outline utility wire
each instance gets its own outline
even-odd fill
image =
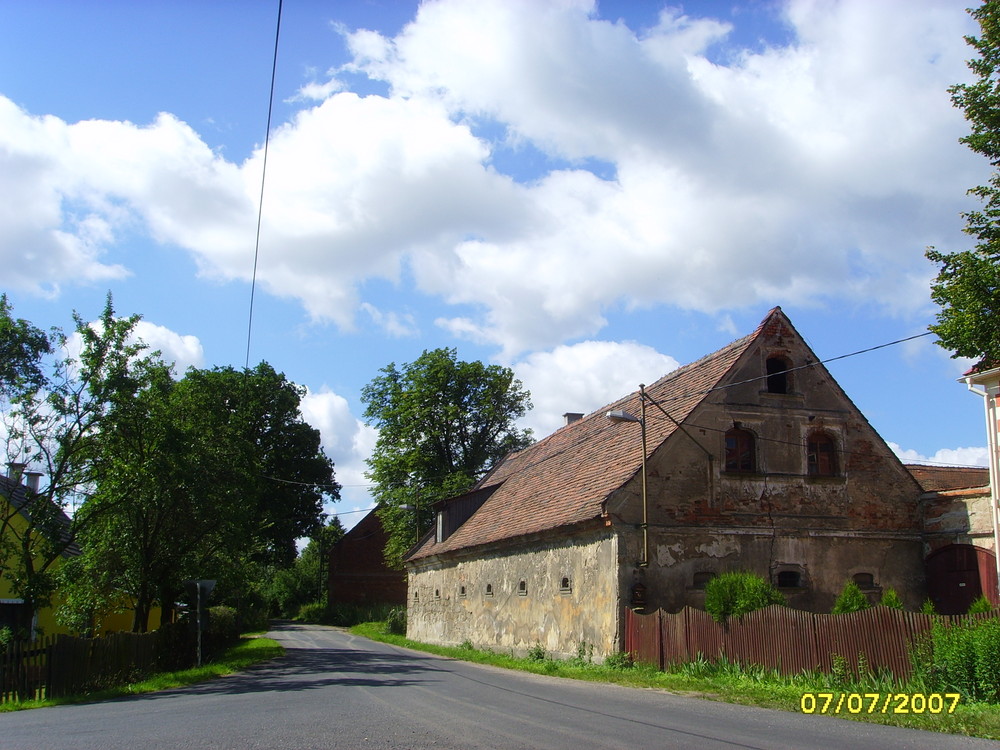
[[[264,144],[262,170],[257,217],[253,266],[249,306],[245,368],[249,370],[250,355],[253,320],[255,291],[259,254],[265,182],[273,109],[277,61],[282,11],[282,0],[279,0],[273,53],[270,89],[266,130]]]

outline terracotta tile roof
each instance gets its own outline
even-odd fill
[[[633,477],[641,468],[641,431],[638,425],[613,423],[604,416],[607,411],[621,409],[638,416],[641,410],[638,390],[563,427],[520,452],[509,455],[478,483],[481,488],[499,485],[486,502],[459,529],[439,544],[432,534],[410,553],[409,560],[595,521],[602,516],[604,501]],[[773,309],[755,332],[701,359],[677,369],[645,388],[648,396],[661,403],[674,419],[681,423],[726,374],[775,315],[785,319],[779,308]],[[649,455],[678,428],[668,419],[647,419],[647,450]],[[658,411],[655,406],[647,406],[647,412]]]
[[[911,464],[905,464],[907,468],[925,492],[933,492],[960,489],[985,487],[989,485],[989,472],[988,468],[934,466]]]

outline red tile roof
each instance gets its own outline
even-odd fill
[[[638,425],[613,423],[604,416],[607,411],[621,409],[638,416],[641,410],[639,390],[564,427],[525,449],[508,456],[479,483],[479,488],[500,485],[478,511],[449,537],[437,544],[432,534],[408,555],[410,560],[595,521],[602,516],[604,501],[633,477],[641,468],[641,431]],[[646,394],[660,404],[678,422],[682,422],[727,373],[768,324],[787,321],[779,308],[772,309],[756,331],[693,363],[680,367],[646,388]],[[649,455],[678,428],[668,419],[647,419],[647,450]],[[657,407],[647,404],[647,413],[658,412]]]
[[[934,492],[959,489],[976,488],[984,487],[989,485],[989,472],[988,468],[934,466],[911,464],[905,464],[907,468],[925,492]]]

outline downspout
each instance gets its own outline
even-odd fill
[[[1000,602],[1000,506],[1000,491],[1000,454],[998,454],[998,432],[1000,428],[997,399],[1000,399],[1000,371],[992,371],[995,375],[995,381],[992,385],[982,384],[982,390],[976,389],[971,376],[965,378],[968,388],[971,392],[984,398],[984,402],[988,441],[991,513],[994,542],[994,553],[998,586],[998,590],[994,592]]]
[[[643,547],[642,559],[638,566],[643,568],[648,567],[649,562],[648,543],[648,510],[647,487],[647,443],[645,386],[640,383],[640,399],[641,407],[640,420],[642,447],[642,483],[641,487],[642,501],[642,525]]]

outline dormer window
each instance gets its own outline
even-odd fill
[[[810,435],[807,442],[807,471],[810,476],[836,476],[838,471],[837,464],[836,447],[834,441],[827,433],[817,432]]]
[[[755,448],[753,435],[748,431],[739,427],[735,427],[726,432],[725,439],[726,454],[725,465],[725,471],[733,473],[751,473],[755,471]]]
[[[787,394],[791,392],[789,371],[791,370],[792,366],[791,362],[786,358],[782,356],[772,356],[767,358],[766,363],[766,372],[767,392],[777,394]]]

